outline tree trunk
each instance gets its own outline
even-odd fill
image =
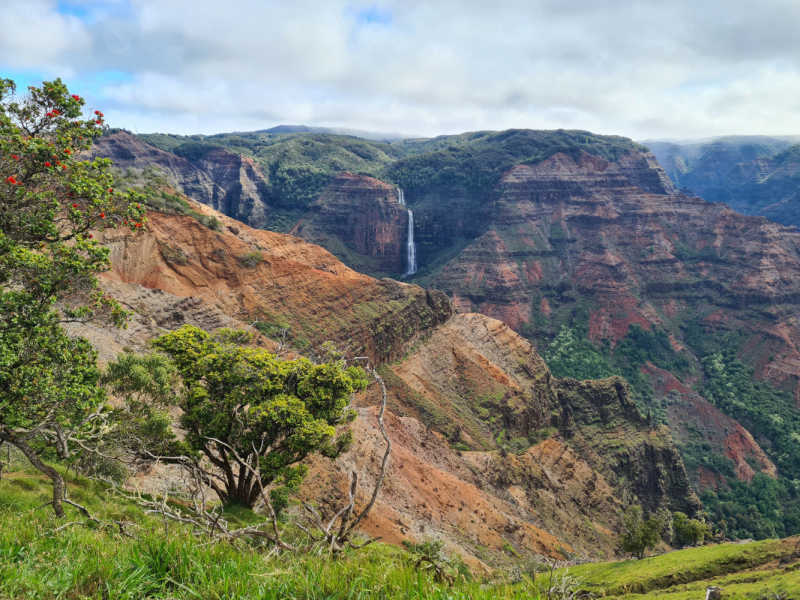
[[[24,454],[31,464],[38,470],[51,479],[53,486],[53,500],[52,504],[56,516],[60,518],[65,516],[62,501],[65,491],[65,481],[59,472],[54,468],[44,463],[25,441],[13,439],[8,440]]]

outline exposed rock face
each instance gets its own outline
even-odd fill
[[[143,350],[145,340],[187,322],[209,329],[225,326],[246,326],[256,318],[278,323],[313,343],[333,339],[381,363],[391,405],[385,420],[394,443],[387,482],[364,529],[391,542],[442,537],[477,565],[481,559],[500,564],[509,545],[519,552],[557,556],[567,549],[588,557],[614,555],[621,509],[627,501],[694,512],[698,502],[686,485],[683,469],[665,432],[648,430],[617,380],[581,383],[555,380],[529,342],[498,321],[479,314],[455,315],[445,295],[389,280],[380,282],[349,270],[325,250],[290,236],[250,229],[198,204],[196,210],[215,216],[226,226],[225,233],[209,230],[190,217],[150,213],[146,232],[111,230],[102,234],[102,242],[110,248],[114,269],[104,277],[104,288],[138,311],[129,330],[106,330],[90,325],[75,329],[98,342],[106,360],[124,345]],[[318,457],[303,494],[315,496],[326,510],[332,510],[352,469],[358,471],[364,489],[374,480],[383,443],[376,420],[377,384],[356,399],[361,417],[355,424],[355,448],[333,463]],[[497,449],[497,439],[524,440],[517,453]],[[247,267],[238,257],[259,251],[262,261]],[[524,438],[537,432],[546,440],[530,445]],[[477,450],[466,453],[451,447],[456,441]],[[258,342],[271,347],[275,342],[259,337]],[[670,468],[671,481],[660,475]]]
[[[267,223],[272,209],[268,204],[269,192],[268,177],[253,160],[221,149],[210,151],[193,162],[151,146],[139,138],[125,132],[118,132],[101,138],[94,145],[88,157],[111,158],[117,168],[141,170],[150,167],[158,169],[173,187],[195,200],[254,227],[262,227]]]
[[[615,532],[619,531],[622,507],[634,501],[653,511],[662,508],[696,514],[701,504],[691,491],[683,466],[666,428],[650,429],[629,396],[627,385],[619,377],[590,383],[555,379],[530,344],[499,321],[477,314],[455,315],[398,364],[382,367],[391,414],[386,426],[395,446],[385,487],[376,510],[366,523],[367,530],[392,541],[415,540],[436,534],[467,553],[477,553],[477,545],[496,555],[507,542],[519,551],[553,554],[555,538],[578,553],[608,556],[615,552]],[[356,436],[357,449],[338,460],[339,473],[315,460],[316,479],[305,487],[332,514],[345,494],[344,472],[356,469],[362,482],[374,481],[382,445],[373,406],[380,396],[376,385],[360,398],[362,420]],[[538,430],[551,432],[554,436],[515,454],[496,450],[495,438],[522,438]],[[484,450],[463,453],[451,447],[456,442]]]
[[[125,132],[119,132],[101,138],[94,143],[90,151],[85,154],[87,158],[101,157],[111,159],[116,167],[123,170],[132,169],[141,171],[147,168],[155,168],[161,171],[171,185],[196,201],[218,209],[226,192],[208,175],[185,159],[153,147],[137,137]]]
[[[223,149],[219,149],[207,153],[193,163],[225,191],[225,195],[215,208],[224,214],[259,229],[267,224],[271,210],[267,202],[270,193],[268,178],[259,165],[250,158],[231,153]]]
[[[780,384],[789,382],[800,399],[800,324],[796,318],[800,296],[800,235],[765,219],[741,216],[722,204],[712,204],[680,194],[650,193],[632,182],[621,166],[586,154],[577,162],[562,153],[538,164],[516,166],[503,177],[487,231],[445,267],[434,286],[446,290],[463,310],[477,310],[502,319],[515,328],[525,326],[541,333],[569,321],[577,302],[586,307],[591,338],[620,340],[631,323],[664,328],[681,342],[683,326],[689,322],[706,329],[737,329],[749,337],[748,347],[758,348],[758,355],[744,357],[758,368],[758,375]],[[632,178],[655,190],[651,182],[663,181],[660,170],[651,176],[627,169]]]
[[[110,250],[114,269],[106,275],[111,280],[161,290],[180,297],[196,297],[230,317],[250,324],[257,320],[276,329],[287,329],[292,338],[307,344],[316,344],[330,340],[349,346],[353,352],[365,353],[377,360],[392,360],[402,355],[417,338],[444,321],[452,314],[452,307],[444,294],[389,280],[377,281],[352,271],[323,249],[290,236],[239,226],[239,236],[227,229],[224,233],[213,232],[191,217],[149,213],[147,231],[135,233],[119,229],[103,232],[102,241]],[[206,207],[195,205],[196,210],[215,216],[227,226],[235,222]],[[253,266],[243,264],[241,257],[256,252],[262,259]]]
[[[343,172],[327,187],[312,212],[301,219],[291,233],[313,243],[330,248],[337,257],[363,272],[395,274],[403,273],[405,269],[405,247],[408,225],[407,210],[399,204],[396,188],[374,178]],[[338,239],[346,248],[332,241]],[[369,264],[361,264],[363,259]]]
[[[748,464],[748,459],[754,460],[762,472],[774,477],[777,473],[777,469],[751,435],[737,422],[724,414],[702,397],[682,383],[670,373],[649,363],[641,370],[648,375],[656,393],[656,398],[667,404],[667,416],[671,433],[677,442],[683,444],[691,442],[707,442],[719,453],[725,455],[734,462],[736,477],[746,481],[751,481],[756,471]],[[698,488],[715,486],[715,482],[704,477],[704,470],[702,466],[695,472],[690,474]]]

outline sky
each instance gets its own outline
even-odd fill
[[[346,127],[423,136],[506,128],[581,129],[642,139],[693,139],[732,134],[800,135],[800,0],[443,0],[437,1],[263,0],[0,0],[0,77],[13,78],[21,87],[60,77],[95,108],[103,110],[110,125],[135,131],[203,134],[264,129],[280,124]]]

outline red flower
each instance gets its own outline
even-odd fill
[[[16,179],[12,176],[9,176],[6,180],[7,183],[12,184],[12,185],[17,183]]]
[[[100,218],[103,219],[105,218],[105,213],[103,212],[100,213]]]
[[[12,157],[13,159],[18,161],[19,160],[19,156],[17,155],[12,155]]]
[[[69,155],[70,153],[71,155],[71,151],[69,149],[65,149],[64,152]]]
[[[109,189],[108,190],[109,193],[113,193],[114,190],[111,188]]]
[[[50,162],[45,162],[44,165],[46,167],[50,167],[52,166]]]
[[[78,95],[73,95],[71,96],[75,101],[79,101],[80,99]]]
[[[128,225],[128,221],[123,221],[124,226],[125,225]]]
[[[60,115],[60,112],[57,110],[53,110],[52,113],[54,116],[59,115]]]
[[[71,206],[76,209],[78,208],[78,205],[75,203]]]
[[[100,125],[103,123],[99,120],[95,122],[97,123],[96,124]]]
[[[66,170],[67,166],[66,168],[66,165],[62,165],[62,169],[65,170]]]
[[[141,223],[137,223],[136,226],[136,227],[140,227],[142,226]]]
[[[93,238],[93,234],[90,234],[89,233],[88,238],[91,239]]]
[[[100,115],[100,111],[98,110],[96,110],[95,112],[94,110],[94,114],[99,115]]]

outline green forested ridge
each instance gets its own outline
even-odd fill
[[[221,148],[255,158],[268,173],[272,189],[271,203],[280,208],[297,210],[306,209],[317,200],[323,189],[338,172],[346,171],[373,176],[398,185],[414,194],[439,188],[459,188],[474,194],[486,194],[494,187],[504,171],[516,164],[539,162],[560,151],[575,157],[582,151],[612,160],[631,150],[643,150],[642,146],[620,136],[601,136],[584,131],[557,130],[553,131],[509,130],[501,132],[475,132],[423,140],[406,140],[390,143],[369,141],[349,136],[307,133],[288,134],[246,133],[221,134],[210,136],[182,136],[162,134],[143,134],[139,136],[150,144],[193,161],[200,159],[208,152]]]

